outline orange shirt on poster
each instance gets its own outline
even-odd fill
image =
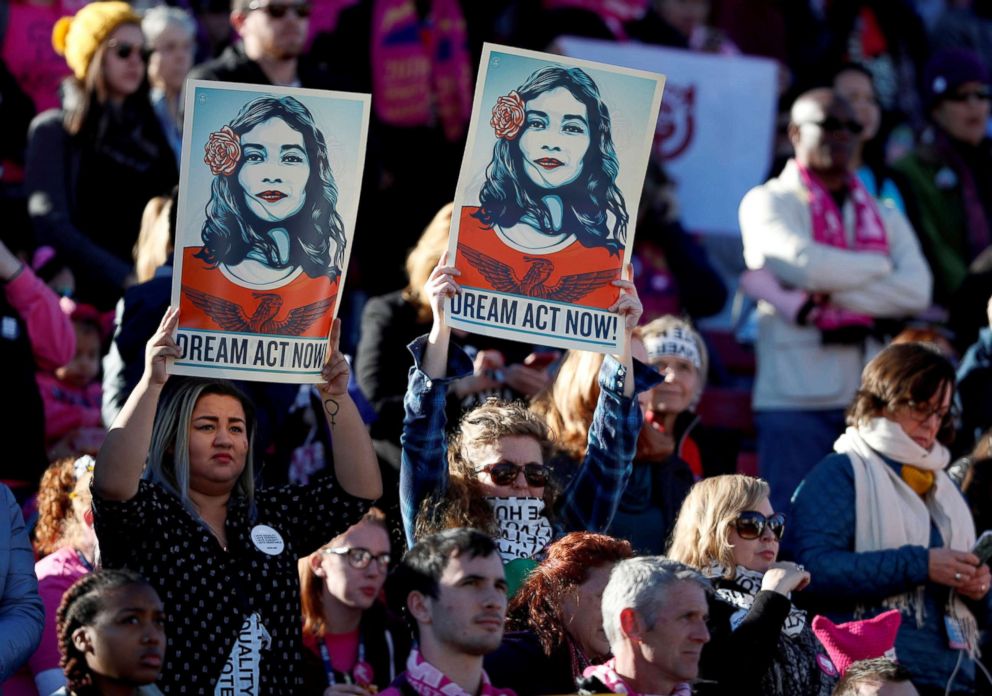
[[[494,229],[487,228],[474,216],[479,207],[462,207],[458,235],[458,247],[455,265],[461,273],[457,280],[461,286],[489,290],[496,290],[492,283],[464,256],[463,248],[468,247],[510,266],[518,279],[524,278],[532,263],[526,257],[550,260],[554,265],[554,269],[544,285],[552,288],[565,276],[612,269],[616,270],[615,278],[619,278],[623,260],[623,252],[613,256],[605,247],[588,248],[576,241],[565,248],[549,254],[519,251],[505,244]],[[619,289],[608,281],[571,304],[607,310],[619,297]]]
[[[302,273],[285,285],[274,289],[260,290],[244,287],[233,282],[218,269],[195,257],[202,247],[186,247],[183,254],[182,283],[186,286],[220,299],[240,305],[247,316],[252,316],[260,304],[262,294],[275,293],[281,297],[282,305],[274,318],[278,321],[285,320],[292,309],[305,306],[329,297],[332,301],[328,310],[298,335],[302,337],[325,338],[329,335],[339,282],[326,277],[312,278]],[[203,310],[195,305],[186,294],[180,292],[180,329],[202,329],[216,331],[226,331]]]

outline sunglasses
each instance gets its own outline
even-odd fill
[[[515,481],[522,469],[528,485],[535,487],[546,486],[550,478],[551,469],[543,464],[530,463],[521,465],[508,462],[499,462],[475,469],[476,473],[487,472],[494,484],[500,486],[509,486]]]
[[[768,517],[757,511],[744,511],[732,522],[740,538],[747,540],[752,540],[761,538],[767,526],[777,540],[781,540],[784,532],[785,522],[785,513],[778,512]]]
[[[306,2],[287,4],[261,3],[255,0],[247,6],[248,11],[260,10],[264,10],[271,19],[280,19],[286,16],[289,11],[293,11],[297,17],[302,19],[310,16],[312,9],[310,3]]]
[[[110,39],[107,43],[108,49],[113,51],[120,60],[128,60],[133,53],[137,52],[139,56],[142,60],[147,60],[150,51],[140,44],[119,41],[116,39]]]
[[[986,102],[992,99],[992,91],[988,88],[979,88],[977,89],[953,93],[944,95],[945,100],[958,103],[962,103],[970,101]]]
[[[378,555],[374,555],[367,549],[359,547],[334,547],[320,550],[322,554],[332,554],[340,556],[345,556],[350,566],[357,569],[364,569],[368,567],[373,559],[376,561],[380,569],[384,571],[386,570],[391,559],[390,553],[383,553]]]
[[[821,121],[810,121],[804,122],[798,125],[814,125],[818,127],[826,133],[833,134],[846,131],[852,135],[858,135],[862,133],[864,129],[862,125],[856,121],[852,120],[844,120],[834,117],[829,117]]]

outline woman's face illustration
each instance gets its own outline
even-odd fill
[[[241,136],[243,162],[237,179],[243,190],[247,206],[262,220],[277,222],[296,214],[304,205],[311,167],[302,134],[292,128],[281,118],[272,118],[259,124]]]
[[[525,127],[519,139],[525,173],[533,183],[542,188],[554,189],[574,182],[582,173],[584,157],[590,145],[590,129],[587,108],[566,89],[559,87],[543,93],[527,102],[525,106]]]

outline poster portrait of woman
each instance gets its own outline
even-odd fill
[[[229,85],[218,93],[217,82],[197,83],[192,98],[194,127],[185,148],[177,237],[178,289],[180,329],[326,339],[336,310],[338,292],[346,270],[358,196],[357,184],[344,197],[340,188],[343,181],[360,182],[364,151],[363,101],[352,104],[347,94],[342,105],[327,102],[335,97],[307,95],[308,90],[247,88]],[[335,107],[357,106],[348,117],[334,122]],[[347,149],[343,143],[360,142],[362,147]],[[336,150],[330,147],[332,133]]]
[[[459,210],[455,261],[462,286],[605,309],[615,302],[619,292],[610,282],[619,278],[632,237],[636,210],[661,94],[661,76],[528,51],[491,46],[484,55],[468,147],[455,200]]]

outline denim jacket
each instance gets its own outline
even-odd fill
[[[574,474],[564,485],[555,509],[549,516],[557,537],[571,531],[605,532],[612,520],[631,473],[638,437],[642,423],[642,413],[635,397],[623,397],[625,381],[630,378],[625,367],[611,356],[607,354],[599,374],[600,393],[589,430],[587,452]],[[452,344],[448,356],[447,377],[432,380],[420,368],[428,337],[422,336],[408,345],[416,364],[410,369],[408,387],[404,399],[405,414],[401,440],[400,503],[405,533],[409,546],[414,543],[415,518],[425,497],[443,495],[449,484],[445,405],[448,386],[454,380],[472,374],[473,364],[463,350]],[[662,381],[658,372],[634,360],[634,396]]]

